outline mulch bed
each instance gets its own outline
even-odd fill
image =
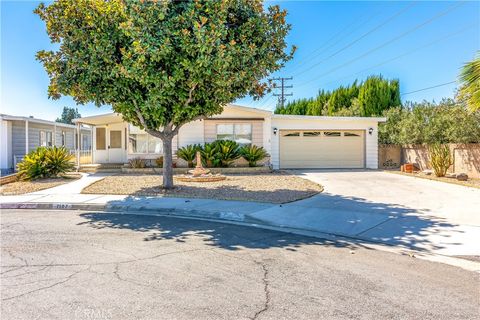
[[[428,175],[422,172],[407,173],[399,171],[392,171],[388,170],[385,172],[388,172],[402,175],[414,177],[431,180],[439,181],[449,183],[466,186],[469,187],[480,188],[480,179],[472,178],[468,178],[468,180],[466,181],[460,181],[455,178],[443,177],[436,177],[433,173],[430,175]]]
[[[29,193],[51,188],[54,187],[71,182],[81,177],[81,175],[75,174],[69,174],[63,177],[55,178],[42,179],[27,181],[17,181],[6,184],[0,186],[0,195],[17,195]]]
[[[172,190],[162,190],[162,175],[129,175],[123,174],[107,177],[85,188],[81,193],[94,194],[110,194],[147,196],[160,195],[174,197],[202,198],[228,200],[238,200],[277,203],[286,203],[310,197],[323,191],[323,187],[309,180],[282,172],[268,174],[228,175],[226,180],[213,182],[185,182],[174,180],[176,188]]]

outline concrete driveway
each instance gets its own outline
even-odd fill
[[[273,223],[292,227],[325,232],[376,241],[418,250],[423,250],[453,256],[467,255],[480,257],[480,189],[472,188],[378,171],[332,170],[291,171],[300,176],[322,184],[325,189],[323,193],[308,199],[255,213],[254,217]]]

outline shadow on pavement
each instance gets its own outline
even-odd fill
[[[205,244],[211,246],[221,248],[228,250],[237,250],[245,248],[252,249],[284,248],[291,251],[296,251],[296,248],[305,245],[317,245],[350,248],[358,247],[360,246],[347,244],[340,242],[262,229],[206,221],[154,216],[146,216],[130,214],[102,213],[95,213],[84,213],[79,215],[86,220],[78,224],[98,229],[112,228],[117,229],[124,229],[144,233],[143,241],[150,241],[173,240],[180,242],[185,242],[191,237],[203,238]]]

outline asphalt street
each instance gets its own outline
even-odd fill
[[[359,246],[248,227],[185,219],[96,212],[21,210],[1,210],[1,319],[8,319],[471,319],[478,318],[480,310],[480,280],[478,274],[447,265],[417,259],[413,257],[369,249]]]

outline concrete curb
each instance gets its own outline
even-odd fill
[[[405,255],[425,260],[447,264],[470,271],[480,273],[480,262],[471,261],[455,257],[398,247],[383,243],[374,241],[360,237],[353,237],[325,232],[274,225],[259,219],[252,218],[247,214],[224,211],[212,211],[192,209],[164,208],[150,208],[143,206],[110,205],[98,204],[61,203],[0,203],[0,209],[20,209],[90,211],[101,211],[110,213],[182,218],[187,219],[192,219],[245,226],[319,238],[334,241],[358,245],[372,249]]]

